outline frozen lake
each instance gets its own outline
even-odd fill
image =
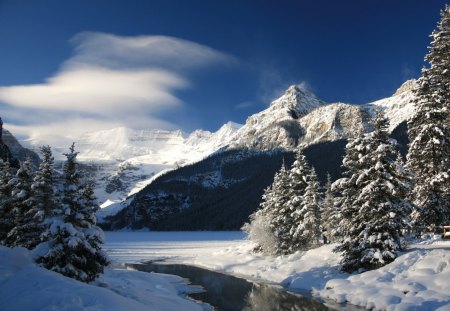
[[[240,245],[247,242],[245,234],[240,231],[203,231],[199,232],[195,231],[191,232],[153,232],[105,232],[106,240],[104,247],[111,259],[116,262],[123,263],[134,263],[167,259],[171,261],[185,261],[199,256],[206,255],[232,247]]]

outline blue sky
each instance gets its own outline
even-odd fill
[[[113,0],[41,0],[0,0],[0,114],[13,131],[22,136],[50,135],[54,133],[78,135],[81,131],[103,129],[119,126],[192,130],[201,128],[214,131],[229,120],[243,124],[248,116],[265,108],[271,100],[278,96],[291,84],[305,84],[320,98],[329,102],[365,103],[391,95],[404,80],[419,76],[431,32],[435,26],[446,1],[390,0],[233,1]]]

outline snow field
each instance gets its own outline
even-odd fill
[[[174,262],[197,266],[242,277],[259,282],[280,284],[289,289],[311,290],[314,295],[340,302],[346,302],[369,309],[378,310],[450,310],[450,242],[437,239],[411,245],[409,249],[393,262],[379,269],[358,274],[349,275],[339,272],[340,254],[332,252],[335,244],[325,245],[313,250],[278,257],[261,255],[252,253],[253,243],[242,238],[241,232],[106,232],[107,239],[106,248],[113,261],[130,262],[164,259],[168,262]]]
[[[59,310],[80,310],[96,311],[111,310],[144,311],[155,310],[176,311],[205,310],[207,306],[202,306],[190,300],[180,297],[198,289],[187,286],[182,278],[175,276],[141,272],[126,269],[118,267],[114,268],[107,268],[102,276],[91,284],[79,282],[35,265],[32,260],[32,254],[24,248],[12,248],[0,247],[0,310],[6,311]]]

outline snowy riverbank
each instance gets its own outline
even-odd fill
[[[141,272],[118,268],[107,268],[102,276],[92,284],[87,284],[71,279],[37,266],[32,262],[30,252],[23,248],[11,249],[0,246],[0,310],[8,311],[55,310],[87,310],[91,311],[114,310],[140,311],[157,310],[173,311],[186,310],[205,310],[202,306],[190,300],[183,298],[186,294],[195,290],[195,288],[188,287],[180,277],[158,274]]]
[[[326,245],[314,250],[277,257],[252,254],[253,244],[245,239],[241,232],[107,232],[105,247],[114,264],[95,282],[89,285],[67,278],[39,267],[32,263],[30,252],[24,249],[11,249],[0,247],[0,310],[190,310],[203,310],[201,306],[185,298],[186,293],[196,289],[188,287],[180,277],[139,272],[121,268],[122,264],[164,259],[168,262],[184,263],[239,276],[260,282],[281,284],[288,288],[310,290],[316,295],[341,302],[347,302],[370,309],[387,310],[450,310],[450,241],[430,240],[411,245],[409,249],[392,263],[380,269],[351,276],[338,272],[340,256],[332,252],[334,245]]]
[[[340,256],[332,251],[334,245],[328,245],[306,252],[300,252],[290,255],[277,257],[252,254],[253,243],[238,239],[242,237],[238,232],[171,232],[119,233],[107,233],[107,247],[111,256],[117,261],[130,262],[164,259],[169,262],[175,262],[198,266],[243,277],[261,282],[276,283],[292,289],[303,289],[312,290],[314,294],[341,302],[347,302],[370,309],[387,310],[450,310],[450,246],[450,241],[430,240],[411,245],[409,249],[392,263],[380,269],[356,275],[349,275],[338,272]]]

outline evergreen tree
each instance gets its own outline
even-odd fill
[[[42,221],[51,217],[56,206],[54,186],[55,188],[55,182],[53,170],[54,160],[50,146],[43,146],[40,148],[42,159],[38,170],[35,174],[31,188],[33,192],[32,202],[33,204],[33,208],[36,212],[36,217]]]
[[[53,169],[53,157],[49,146],[45,146],[41,148],[42,160],[38,170],[34,175],[33,179],[26,181],[32,184],[26,188],[31,193],[26,200],[27,208],[21,215],[21,219],[16,220],[16,227],[10,233],[11,245],[16,246],[21,246],[32,249],[44,240],[44,233],[48,226],[49,220],[55,207],[54,190],[53,192],[54,181],[52,167]]]
[[[12,210],[13,210],[12,198],[11,194],[12,190],[12,185],[11,181],[13,177],[12,173],[12,169],[8,161],[4,161],[0,159],[0,244],[4,244],[6,238],[8,233],[14,228],[14,224],[15,220]]]
[[[353,142],[346,146],[353,148],[347,150],[344,167],[347,171],[352,173],[347,183],[354,187],[346,195],[352,194],[341,208],[344,219],[344,239],[339,248],[344,254],[342,270],[350,272],[362,269],[367,270],[377,268],[394,260],[402,246],[400,242],[401,229],[407,226],[407,216],[410,211],[410,206],[404,199],[409,188],[409,179],[402,166],[396,141],[390,139],[388,135],[388,122],[379,109],[373,121],[374,131],[365,135],[362,139],[357,139],[358,145]],[[360,154],[355,157],[359,150],[364,150],[364,154]],[[355,163],[354,158],[359,158]]]
[[[37,260],[49,269],[70,277],[86,282],[94,280],[103,270],[104,266],[108,264],[108,260],[100,247],[103,237],[103,231],[95,224],[95,212],[97,208],[93,194],[93,188],[91,183],[81,183],[76,158],[78,153],[74,149],[74,143],[70,148],[70,152],[65,155],[67,159],[64,168],[64,183],[62,199],[62,213],[55,216],[49,228],[48,236],[50,237],[49,246],[49,251]]]
[[[30,213],[30,210],[32,206],[31,196],[32,196],[31,190],[32,176],[32,165],[30,160],[20,163],[20,168],[17,170],[16,177],[11,180],[12,187],[11,198],[13,207],[12,211],[14,218],[14,226],[7,235],[5,241],[5,245],[14,247],[21,246],[31,248],[30,241],[35,231],[35,228],[37,224]]]
[[[260,209],[250,216],[250,223],[243,226],[243,229],[247,232],[250,239],[258,244],[258,248],[264,253],[269,254],[277,254],[282,253],[280,246],[286,233],[283,229],[284,227],[284,217],[282,216],[291,213],[286,208],[286,202],[290,199],[289,188],[290,186],[289,177],[284,161],[279,171],[275,175],[272,185],[265,190],[260,207]]]
[[[329,242],[336,242],[340,235],[339,226],[341,219],[340,212],[338,208],[338,204],[336,203],[335,198],[333,191],[332,183],[330,173],[327,176],[327,181],[325,185],[325,189],[324,198],[322,204],[322,216],[321,214],[322,222],[322,227],[325,232],[325,235]]]
[[[283,162],[282,168],[277,176],[277,178],[272,185],[272,192],[273,194],[270,198],[270,208],[265,209],[266,211],[266,217],[270,227],[276,238],[277,246],[276,254],[285,254],[294,252],[293,247],[291,234],[291,230],[293,226],[292,210],[289,203],[292,199],[292,176],[286,169]]]
[[[438,225],[449,224],[450,218],[450,131],[449,127],[450,99],[450,7],[446,6],[441,13],[441,19],[436,30],[430,35],[433,39],[425,60],[430,64],[430,68],[424,68],[416,90],[414,102],[416,107],[416,113],[408,122],[408,133],[410,142],[407,163],[407,167],[414,176],[415,182],[410,197],[416,208],[412,215],[414,222],[418,225]]]
[[[286,203],[286,209],[288,212],[284,217],[283,230],[286,231],[283,242],[280,246],[284,253],[292,253],[299,250],[305,250],[310,248],[311,243],[310,236],[304,233],[309,229],[305,227],[304,217],[307,210],[305,209],[304,198],[308,185],[308,179],[311,175],[311,169],[306,160],[306,158],[302,152],[302,146],[300,146],[297,152],[295,160],[289,172],[291,186],[289,193],[290,200]]]
[[[301,208],[294,211],[295,219],[297,225],[294,232],[294,236],[297,240],[302,241],[301,248],[302,250],[307,249],[318,245],[321,233],[320,226],[321,222],[320,207],[319,181],[313,167],[307,177],[307,185],[305,189],[305,192],[301,198],[302,203]]]

